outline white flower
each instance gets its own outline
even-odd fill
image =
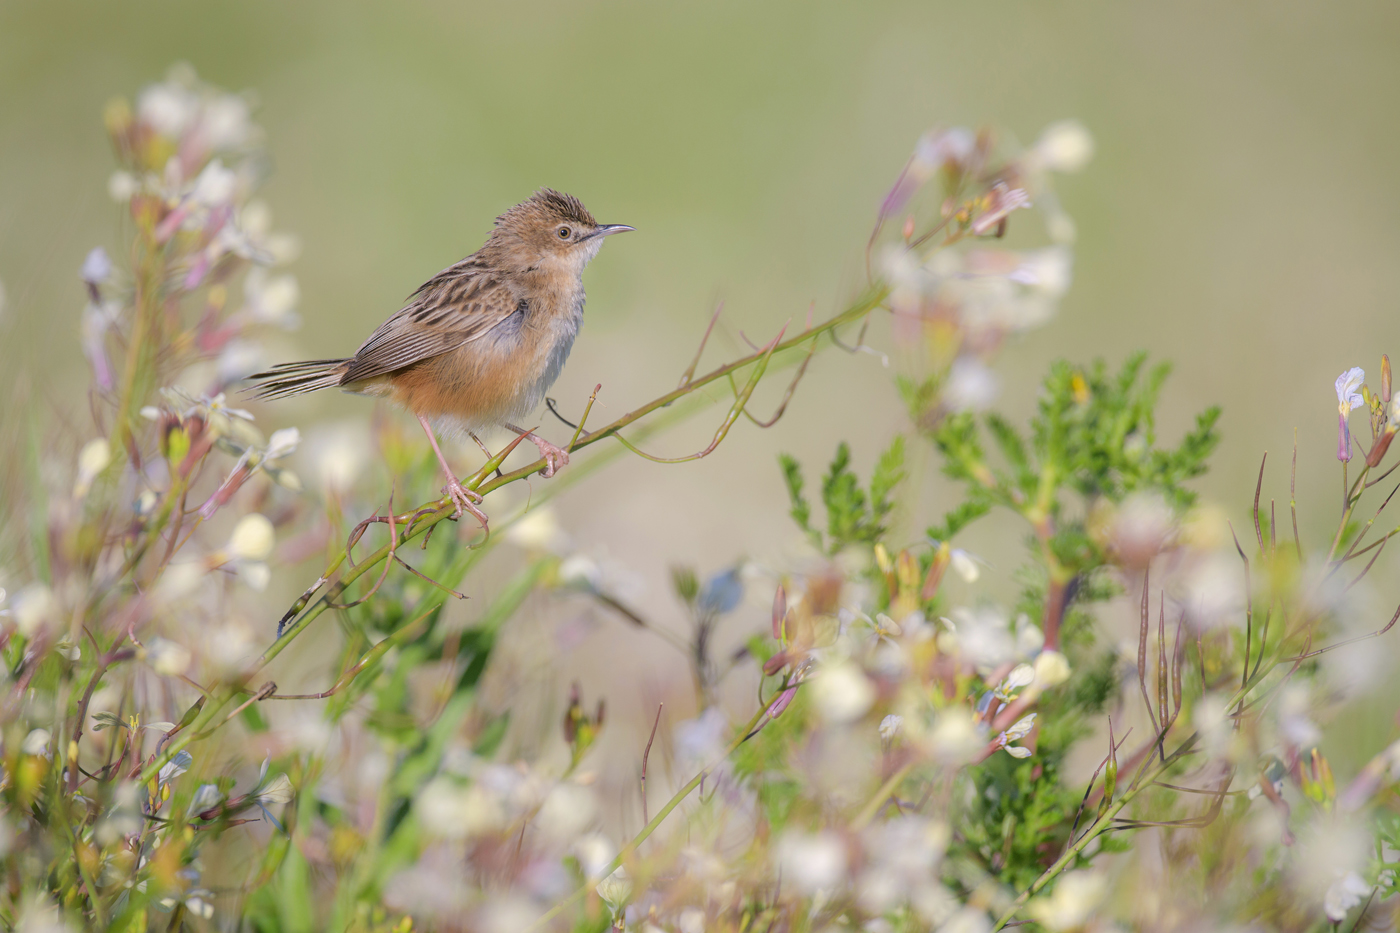
[[[1047,170],[1065,173],[1073,173],[1082,169],[1091,159],[1094,153],[1094,140],[1082,123],[1076,120],[1064,120],[1052,124],[1043,131],[1032,152],[1034,161]]]
[[[272,275],[259,266],[249,271],[244,281],[245,311],[257,321],[288,326],[296,323],[294,312],[300,298],[299,284],[292,274]]]
[[[546,838],[560,843],[574,839],[596,819],[597,805],[592,792],[577,783],[564,782],[557,785],[549,792],[540,808],[535,824]]]
[[[1000,390],[998,377],[992,370],[975,358],[964,356],[959,358],[952,364],[943,392],[943,398],[948,407],[955,412],[986,410],[996,399]]]
[[[1324,899],[1324,910],[1327,917],[1334,923],[1340,923],[1346,916],[1349,910],[1359,904],[1363,898],[1371,892],[1371,888],[1355,871],[1348,871],[1329,886]]]
[[[84,282],[91,284],[100,284],[104,282],[112,275],[112,264],[105,251],[102,247],[97,247],[89,252],[83,264],[81,275]]]
[[[51,737],[49,730],[41,728],[36,728],[28,733],[21,744],[21,751],[25,754],[38,756],[46,754]]]
[[[934,726],[929,735],[929,744],[934,757],[942,761],[955,764],[965,761],[981,749],[985,741],[979,736],[971,713],[962,706],[947,708],[939,712]]]
[[[80,499],[88,493],[94,480],[105,470],[112,460],[111,449],[107,440],[99,438],[88,442],[79,453],[78,462],[78,472],[74,487],[74,497]]]
[[[1031,250],[1021,253],[1021,264],[1008,276],[1012,281],[1043,292],[1055,298],[1062,296],[1068,289],[1072,278],[1072,252],[1063,246],[1053,246],[1037,250]]]
[[[841,838],[831,831],[814,834],[788,833],[781,838],[777,847],[777,860],[784,879],[791,881],[798,890],[810,894],[834,888],[844,879],[847,869],[847,853]]]
[[[230,170],[224,167],[220,159],[213,159],[205,167],[197,178],[190,196],[195,202],[205,207],[216,207],[227,203],[232,199],[238,177]]]
[[[242,97],[227,94],[218,96],[206,103],[200,126],[207,146],[215,150],[227,150],[239,148],[247,142],[251,133],[250,115],[248,103]]]
[[[113,172],[108,181],[108,193],[112,200],[118,203],[127,203],[139,191],[140,185],[137,178],[128,172],[119,170]]]
[[[510,526],[506,533],[507,539],[519,547],[537,551],[552,551],[567,544],[567,539],[558,522],[556,514],[550,506],[540,506],[532,509]]]
[[[960,548],[953,548],[950,553],[950,566],[966,583],[975,583],[980,576],[980,568],[977,560],[968,552]]]
[[[19,633],[27,638],[35,635],[44,624],[53,620],[59,610],[59,606],[50,589],[42,583],[33,583],[25,587],[15,594],[12,611]]]
[[[1062,653],[1052,650],[1044,650],[1037,656],[1034,668],[1035,675],[1034,682],[1037,689],[1048,689],[1063,683],[1068,680],[1071,674],[1071,669],[1066,658]]]
[[[1364,399],[1358,390],[1364,382],[1365,378],[1364,370],[1359,367],[1354,367],[1338,376],[1335,385],[1338,402],[1339,413],[1344,417],[1348,415],[1350,411],[1365,404]]]
[[[1075,871],[1065,875],[1058,880],[1051,895],[1036,897],[1028,906],[1028,914],[1052,931],[1075,930],[1086,925],[1107,892],[1107,884],[1103,876],[1085,871]]]
[[[995,696],[1005,702],[1009,702],[1015,698],[1015,691],[1028,686],[1036,680],[1036,670],[1030,664],[1017,664],[994,691]]]
[[[888,714],[880,722],[878,731],[882,739],[889,742],[898,733],[902,726],[904,721],[902,716],[895,714]]]
[[[812,678],[810,688],[812,701],[821,716],[831,722],[840,723],[852,722],[861,718],[869,709],[875,698],[875,688],[857,665],[848,661],[839,661],[819,668]]]
[[[954,648],[983,673],[988,672],[1004,663],[1016,659],[1018,655],[1017,641],[1009,630],[1006,619],[998,610],[988,607],[974,609],[960,607],[954,611],[955,625],[950,633],[940,639],[940,648],[947,640],[949,648]]]
[[[997,182],[989,193],[987,209],[973,221],[970,230],[975,235],[982,236],[990,232],[1014,210],[1033,206],[1031,200],[1026,190],[1018,188],[1008,188],[1003,182]]]
[[[273,433],[263,455],[266,460],[276,460],[289,455],[297,448],[301,439],[299,430],[295,427],[291,427],[277,430]]]
[[[198,96],[188,88],[174,81],[149,86],[140,93],[137,102],[137,115],[139,120],[162,135],[173,138],[179,137],[196,117],[199,107]]]
[[[286,803],[291,800],[294,794],[294,788],[286,774],[279,774],[267,785],[255,794],[255,799],[264,806],[272,804]]]
[[[188,771],[193,761],[192,756],[189,752],[181,750],[166,764],[159,771],[158,778],[159,784],[166,784]]]
[[[597,589],[602,581],[602,571],[597,562],[583,554],[574,554],[565,559],[560,565],[558,573],[561,582],[593,589]]]
[[[161,637],[155,637],[148,642],[147,647],[148,660],[155,672],[168,676],[177,676],[183,674],[188,670],[192,657],[190,652],[180,644]]]
[[[414,805],[420,823],[427,832],[446,839],[460,840],[494,831],[504,826],[507,816],[500,800],[494,793],[479,784],[463,785],[451,778],[440,776],[430,781],[419,794]]]
[[[1030,749],[1010,744],[1023,738],[1033,729],[1037,713],[1031,713],[1014,724],[999,735],[997,741],[1006,752],[1016,758],[1025,758],[1030,757],[1032,753]]]
[[[246,561],[262,561],[269,556],[275,544],[275,533],[272,523],[264,516],[258,513],[250,513],[239,520],[228,542],[227,549],[235,559]]]

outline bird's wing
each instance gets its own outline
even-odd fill
[[[415,292],[407,305],[382,324],[358,350],[341,379],[340,385],[348,385],[397,371],[415,363],[450,351],[481,337],[511,316],[518,308],[519,300],[514,289],[503,279],[468,259],[440,273]]]

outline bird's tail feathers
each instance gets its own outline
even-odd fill
[[[349,359],[328,359],[326,360],[304,361],[282,364],[248,377],[251,380],[262,380],[261,384],[248,389],[253,398],[260,400],[273,400],[338,386]]]

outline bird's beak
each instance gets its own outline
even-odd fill
[[[606,224],[600,226],[592,236],[603,237],[623,232],[634,231],[634,227],[623,224]]]

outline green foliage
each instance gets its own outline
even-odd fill
[[[780,455],[780,461],[791,504],[791,515],[815,547],[832,556],[853,545],[874,543],[885,532],[887,519],[894,507],[894,492],[906,475],[904,468],[904,437],[896,436],[889,447],[880,455],[873,469],[869,486],[864,489],[850,465],[850,451],[847,443],[841,442],[822,482],[822,499],[827,515],[826,535],[811,525],[811,506],[803,494],[804,482],[800,464],[788,454]]]

